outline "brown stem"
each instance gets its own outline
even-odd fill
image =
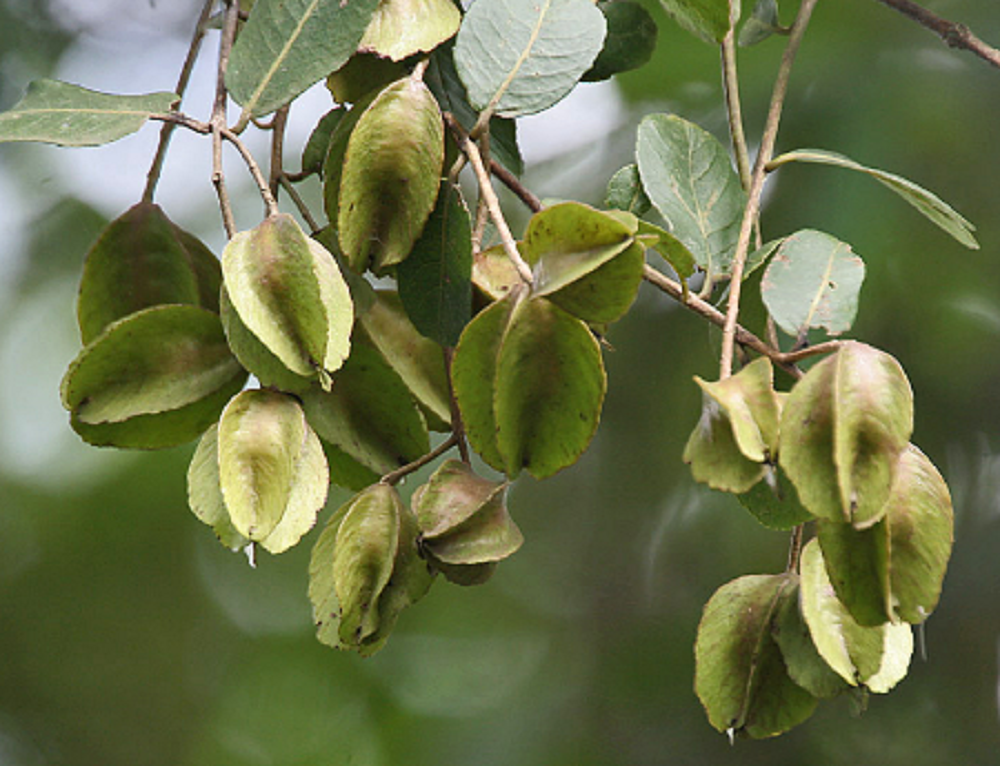
[[[775,83],[759,151],[753,170],[747,202],[734,255],[726,317],[723,329],[722,351],[720,362],[720,380],[731,376],[735,337],[744,267],[755,222],[758,217],[767,164],[773,155],[782,110],[795,57],[817,0],[803,0],[801,5],[784,52]]]
[[[273,196],[277,198],[281,179],[284,174],[283,169],[283,157],[285,133],[288,119],[289,105],[285,105],[275,113],[271,127],[272,133],[270,166],[269,171],[269,188]]]
[[[206,0],[197,22],[187,54],[181,69],[175,89],[175,93],[182,99],[186,91],[206,30],[206,25],[209,19],[216,0]],[[165,122],[160,131],[159,141],[155,155],[147,175],[147,181],[142,198],[144,202],[152,202],[155,194],[155,190],[160,178],[164,161],[176,123]]]
[[[996,67],[1000,68],[1000,50],[984,42],[964,24],[948,21],[910,0],[878,0],[884,4],[898,11],[938,35],[947,46],[967,50]]]
[[[439,457],[453,447],[458,443],[458,437],[453,432],[442,444],[416,460],[393,471],[382,476],[380,483],[392,486],[397,483],[406,476],[418,470]]]
[[[219,52],[219,58],[216,76],[216,91],[210,123],[212,135],[213,155],[213,165],[212,182],[216,189],[224,225],[228,238],[232,238],[236,232],[235,221],[225,181],[222,160],[222,134],[226,129],[226,115],[227,93],[225,82],[225,75],[231,50],[236,34],[239,11],[239,0],[229,0],[225,12]]]
[[[492,175],[496,177],[528,207],[532,212],[536,213],[542,210],[543,206],[539,198],[523,185],[515,175],[498,163],[495,159],[491,159],[489,164]]]
[[[798,573],[799,569],[804,537],[804,524],[800,524],[792,530],[789,546],[788,563],[787,561],[786,572],[791,573]]]
[[[278,183],[284,188],[301,215],[309,227],[312,234],[317,233],[322,228],[314,218],[302,197],[292,184],[287,174],[282,174],[278,179]]]

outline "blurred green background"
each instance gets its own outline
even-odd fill
[[[710,728],[692,691],[694,635],[702,606],[717,586],[742,574],[781,571],[787,536],[760,529],[734,501],[694,485],[679,457],[701,401],[691,375],[716,375],[712,337],[701,322],[645,287],[633,311],[610,331],[609,392],[599,435],[579,464],[543,484],[522,478],[512,491],[511,508],[528,542],[483,588],[463,589],[441,583],[402,619],[386,649],[368,661],[317,644],[305,592],[311,534],[296,550],[250,569],[242,556],[227,553],[186,508],[185,470],[193,447],[152,454],[128,454],[86,447],[74,436],[58,403],[58,381],[78,348],[73,303],[82,257],[102,224],[139,198],[157,130],[150,128],[110,149],[72,151],[25,145],[0,146],[0,454],[0,764],[169,764],[633,766],[660,764],[1000,764],[1000,353],[1000,72],[964,53],[947,50],[934,36],[872,0],[820,2],[797,64],[777,148],[829,148],[924,183],[978,225],[981,251],[966,251],[877,184],[841,170],[806,166],[783,169],[769,188],[763,220],[767,238],[814,226],[851,243],[868,265],[855,336],[895,354],[908,373],[916,395],[916,441],[952,485],[957,540],[941,606],[926,626],[927,662],[915,658],[909,677],[888,697],[874,696],[861,717],[844,701],[825,702],[809,722],[775,741],[729,743]],[[652,110],[675,111],[724,135],[716,51],[690,38],[651,5],[661,31],[656,59],[614,85],[588,86],[566,104],[524,125],[529,185],[542,195],[600,201],[607,177],[630,159],[637,119]],[[4,0],[0,5],[0,107],[10,107],[30,79],[49,75],[122,92],[172,88],[198,2]],[[203,140],[180,139],[160,197],[170,216],[218,249],[222,243]],[[740,54],[746,119],[751,138],[759,133],[782,43],[773,40]],[[1000,44],[1000,5],[994,0],[927,0],[927,5]],[[186,110],[204,118],[210,101],[215,38],[210,36]],[[234,181],[240,225],[252,227],[260,205]],[[298,141],[326,105],[319,93],[299,117]]]

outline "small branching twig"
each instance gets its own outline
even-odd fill
[[[379,483],[392,486],[397,483],[408,475],[415,472],[424,466],[432,462],[459,443],[459,437],[454,433],[437,447],[416,460],[382,476]]]
[[[269,171],[269,188],[273,196],[277,199],[281,179],[284,175],[283,162],[284,142],[289,110],[289,106],[285,105],[276,112],[272,120],[271,129],[272,133],[270,166]]]
[[[723,83],[731,141],[739,175],[744,191],[749,190],[751,178],[749,154],[743,124],[737,67],[735,31],[735,22],[721,44]],[[740,5],[739,0],[730,0],[730,18],[738,18]]]
[[[984,42],[964,24],[948,21],[910,0],[878,0],[884,4],[896,10],[930,30],[940,37],[945,44],[952,48],[963,49],[970,52],[996,67],[1000,68],[1000,50]]]
[[[720,361],[720,380],[731,376],[735,337],[744,267],[752,234],[759,211],[767,165],[773,154],[782,110],[795,57],[817,0],[803,0],[786,46],[775,82],[760,148],[753,170],[746,206],[734,255],[726,320],[723,330],[722,349]]]
[[[313,234],[321,230],[321,227],[312,215],[308,207],[302,197],[294,187],[288,175],[283,173],[278,179],[278,183],[286,191]]]
[[[543,206],[539,198],[532,192],[524,186],[518,178],[495,160],[491,159],[489,164],[491,174],[497,178],[512,192],[534,213],[541,211]]]
[[[182,99],[186,91],[206,30],[206,26],[210,18],[216,0],[206,0],[196,25],[187,54],[181,69],[175,90],[176,94]],[[177,123],[171,122],[165,122],[161,129],[158,146],[150,168],[147,174],[147,181],[142,198],[144,202],[152,202],[155,194],[155,190],[161,176],[163,165],[169,146],[172,135]]]
[[[460,148],[468,159],[476,176],[482,198],[496,227],[505,251],[523,281],[530,285],[533,281],[531,270],[518,251],[515,240],[506,222],[488,172],[478,147],[453,116],[446,112],[443,116],[448,126],[455,135]]]

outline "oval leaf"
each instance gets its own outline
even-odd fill
[[[115,141],[140,129],[151,115],[170,112],[179,99],[176,94],[163,92],[140,95],[117,95],[102,93],[59,81],[45,79],[31,82],[24,97],[8,111],[0,113],[0,142],[21,141],[35,141],[67,146],[95,146]]]
[[[730,0],[661,0],[661,4],[679,25],[707,42],[721,43],[733,24],[738,20],[739,5],[736,6],[737,12],[735,19],[730,20]]]
[[[351,267],[359,273],[370,265],[377,272],[401,262],[409,254],[435,204],[444,157],[443,123],[436,100],[422,81],[408,77],[392,84],[382,91],[360,117],[348,140],[339,190],[338,228],[341,247]]]
[[[331,254],[315,240],[307,237],[292,217],[285,213],[268,218],[254,229],[234,236],[227,245],[222,255],[222,269],[229,298],[243,323],[289,370],[301,376],[314,377],[321,372],[331,372],[339,368],[349,351],[349,340],[353,319],[353,308],[348,288]]]
[[[400,519],[404,509],[396,490],[388,485],[375,484],[355,497],[350,503],[337,532],[333,550],[332,571],[336,594],[340,607],[339,640],[347,646],[358,646],[366,638],[375,634],[379,627],[378,597],[386,587],[392,574],[400,535]]]
[[[218,424],[213,424],[203,435],[192,457],[187,476],[188,496],[189,507],[197,518],[212,528],[221,543],[232,551],[237,551],[245,547],[250,541],[234,527],[223,497],[220,481],[218,453]]]
[[[626,0],[614,0],[610,2],[599,2],[597,6],[606,18],[607,32],[603,47],[592,67],[582,77],[582,81],[595,81],[606,80],[615,74],[639,68],[650,60],[656,45],[658,29],[655,22],[647,10],[640,4]]]
[[[458,32],[461,16],[457,6],[450,0],[381,0],[359,44],[360,50],[398,61],[416,53],[429,51]]]
[[[87,424],[119,423],[138,416],[174,411],[204,399],[221,390],[240,386],[246,375],[228,350],[218,315],[197,306],[167,305],[149,308],[112,323],[72,362],[62,382],[62,403],[81,422]]]
[[[245,108],[241,122],[274,111],[344,64],[355,51],[374,13],[379,0],[257,0],[250,17],[234,45],[226,73],[226,84],[234,99]]]
[[[441,185],[436,206],[408,257],[398,265],[396,272],[399,288],[399,296],[413,325],[425,336],[447,347],[455,346],[464,327],[471,318],[472,298],[471,278],[472,262],[471,221],[459,188],[451,185],[446,179]]]
[[[690,251],[697,263],[712,277],[729,273],[746,201],[746,195],[732,166],[728,152],[716,138],[699,127],[674,115],[654,114],[643,119],[638,128],[636,158],[643,185],[652,203],[668,223],[672,234]]]
[[[787,672],[778,646],[772,636],[772,623],[783,601],[794,593],[794,578],[788,575],[750,575],[734,580],[716,591],[706,605],[699,625],[695,648],[695,690],[708,715],[709,723],[719,731],[761,738],[777,735],[800,723],[811,715],[817,703],[815,698],[792,681]]]
[[[797,488],[803,504],[815,515],[837,521],[847,521],[860,528],[877,522],[884,513],[898,458],[907,445],[913,425],[912,392],[903,371],[891,356],[863,344],[848,342],[836,354],[815,365],[795,386],[786,401],[781,422],[781,465]]]
[[[218,260],[195,238],[173,225],[158,206],[152,203],[140,202],[107,226],[87,254],[78,297],[77,314],[83,343],[88,344],[109,324],[141,309],[164,304],[191,304],[217,311],[221,273]]]
[[[307,423],[301,407],[292,396],[264,390],[247,390],[235,397],[224,410],[218,429],[218,455],[220,484],[225,504],[235,529],[250,540],[261,543],[268,551],[278,553],[292,546],[315,522],[316,516],[325,502],[328,485],[327,465],[318,438]]]
[[[896,615],[909,623],[921,623],[932,613],[937,604],[954,537],[953,509],[947,485],[930,460],[912,444],[901,455],[892,491],[887,502],[886,516],[890,535],[890,580]]]
[[[469,101],[476,110],[505,117],[517,117],[547,109],[568,94],[580,78],[592,65],[603,45],[606,29],[605,17],[590,0],[479,0],[467,12],[457,37],[454,52],[455,66],[467,89]]]
[[[381,475],[417,459],[429,450],[428,432],[422,416],[406,386],[376,350],[364,343],[356,343],[349,359],[334,376],[332,390],[326,392],[315,386],[303,394],[302,398],[309,421],[323,439],[362,465]]]
[[[587,447],[597,428],[606,387],[606,377],[598,343],[587,326],[544,298],[531,298],[523,301],[515,308],[501,344],[496,364],[494,403],[497,445],[508,474],[513,477],[523,468],[536,478],[545,478],[574,463]]]
[[[837,335],[850,329],[857,313],[858,298],[865,273],[864,264],[860,257],[853,255],[849,245],[819,231],[804,230],[787,237],[779,246],[762,277],[761,292],[765,305],[779,327],[793,337],[803,338],[810,328],[824,327],[830,335]]]

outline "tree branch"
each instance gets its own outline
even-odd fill
[[[219,58],[216,75],[216,91],[210,123],[212,135],[213,155],[212,182],[216,189],[225,230],[229,239],[236,234],[236,226],[227,188],[225,184],[222,160],[222,133],[226,129],[226,115],[227,93],[225,82],[225,75],[232,46],[236,35],[239,10],[239,0],[229,0],[225,12],[219,51]]]
[[[439,446],[412,462],[382,476],[379,482],[391,486],[397,483],[403,478],[431,462],[460,442],[457,434],[453,433],[443,442]]]
[[[766,172],[766,167],[773,154],[784,101],[786,96],[792,66],[817,0],[802,0],[775,82],[761,143],[753,170],[747,202],[734,255],[726,317],[723,329],[722,349],[720,361],[720,380],[731,376],[734,346],[744,266],[754,225],[759,213],[760,203]]]
[[[947,46],[954,48],[963,49],[970,52],[996,67],[1000,68],[1000,50],[984,42],[964,24],[949,21],[935,14],[910,0],[878,0],[884,4],[898,11],[938,35]]]

